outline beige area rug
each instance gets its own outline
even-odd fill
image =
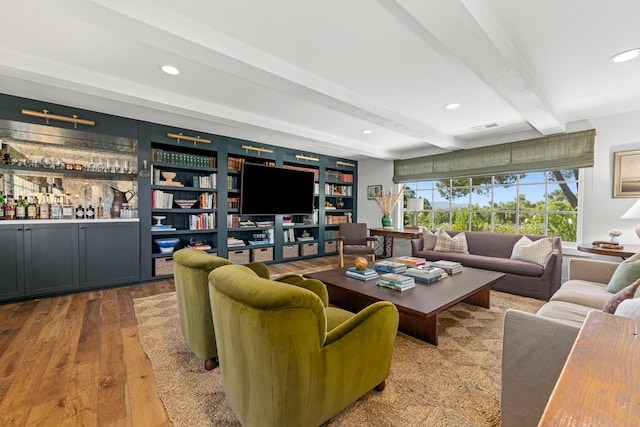
[[[461,303],[441,314],[439,320],[439,343],[437,347],[400,333],[396,339],[390,375],[384,392],[372,391],[327,422],[324,426],[499,426],[500,370],[501,346],[504,312],[510,307],[534,313],[544,302],[491,290],[491,310]],[[134,300],[141,342],[152,363],[159,394],[171,419],[175,426],[240,426],[225,398],[219,370],[205,371],[202,362],[195,357],[184,343],[179,324],[175,293],[168,293]]]

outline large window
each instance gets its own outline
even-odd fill
[[[414,212],[406,210],[406,199],[411,198],[424,198],[424,209],[417,212],[417,224],[432,229],[443,227],[456,230],[485,231],[504,233],[516,233],[560,236],[565,242],[576,242],[577,234],[578,204],[578,168],[557,171],[532,172],[506,175],[413,182],[404,184],[405,198],[404,224],[409,225],[413,223]]]

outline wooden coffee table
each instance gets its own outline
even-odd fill
[[[438,328],[437,315],[457,303],[464,302],[486,308],[490,308],[490,286],[504,277],[504,273],[464,267],[462,272],[430,284],[416,282],[416,287],[402,292],[378,286],[375,280],[363,281],[345,276],[346,268],[335,269],[305,274],[305,277],[317,279],[326,284],[331,304],[356,312],[377,301],[389,301],[395,304],[399,312],[399,330],[410,335],[428,342],[434,345],[438,345]]]

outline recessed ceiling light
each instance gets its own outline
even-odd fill
[[[456,109],[460,107],[460,104],[458,103],[449,103],[444,106],[445,109],[451,110]]]
[[[639,55],[640,55],[640,48],[633,48],[635,49],[630,49],[619,53],[613,56],[609,59],[612,62],[616,63],[625,62],[635,58]]]
[[[363,129],[361,132],[364,134],[371,134],[373,131],[370,129]]]
[[[180,72],[176,67],[169,65],[165,65],[161,67],[162,71],[170,75],[176,75],[180,74]]]

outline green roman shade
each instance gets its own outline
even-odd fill
[[[594,160],[595,129],[538,138],[441,154],[394,161],[394,182],[422,181],[438,179],[460,178],[501,174],[509,174],[548,170],[559,170],[576,168],[593,167]]]

